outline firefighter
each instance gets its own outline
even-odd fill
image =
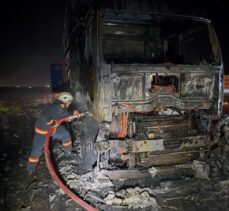
[[[53,104],[49,105],[45,111],[41,113],[37,120],[35,124],[35,134],[33,140],[33,144],[31,153],[28,159],[28,166],[27,164],[28,175],[30,176],[34,175],[37,165],[42,154],[46,138],[48,131],[52,126],[54,129],[51,135],[53,139],[57,139],[62,141],[63,149],[66,154],[71,154],[72,148],[72,142],[71,137],[69,131],[67,131],[63,125],[59,125],[56,121],[69,116],[67,109],[69,107],[73,100],[73,98],[71,94],[67,92],[61,92],[57,98],[58,99],[53,102]]]

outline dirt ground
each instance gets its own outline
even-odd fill
[[[5,211],[30,210],[39,211],[37,210],[48,211],[64,211],[81,210],[74,202],[65,195],[53,181],[46,167],[44,156],[42,158],[38,168],[36,177],[31,178],[26,175],[26,162],[31,149],[33,133],[33,128],[36,118],[39,114],[51,101],[51,96],[48,89],[35,90],[27,89],[19,90],[11,89],[9,90],[0,90],[1,94],[0,105],[0,170],[0,210]],[[210,167],[210,179],[184,178],[179,180],[165,181],[161,182],[152,190],[158,206],[153,210],[186,210],[198,210],[202,211],[207,210],[229,210],[229,164],[227,156],[221,157],[217,152],[213,155]]]
[[[42,158],[39,165],[36,177],[31,178],[26,175],[26,167],[27,159],[31,150],[34,125],[36,118],[45,106],[51,102],[52,98],[48,89],[15,89],[0,89],[1,94],[0,105],[0,159],[1,163],[0,168],[0,179],[1,183],[0,188],[0,211],[33,210],[51,210],[55,211],[60,210],[77,210],[77,206],[61,191],[53,181],[46,167],[44,156]],[[56,198],[55,203],[52,201]]]

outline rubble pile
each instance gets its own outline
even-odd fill
[[[95,206],[99,206],[101,210],[106,210],[109,206],[122,208],[125,207],[130,210],[147,210],[150,206],[150,210],[161,210],[174,209],[181,210],[185,207],[188,206],[193,209],[200,207],[204,209],[208,208],[210,201],[222,195],[223,204],[213,205],[219,209],[225,206],[227,195],[229,198],[229,190],[223,188],[228,186],[229,183],[227,179],[228,173],[224,174],[221,170],[221,175],[216,177],[212,173],[212,168],[216,168],[218,164],[224,165],[224,169],[228,169],[229,163],[227,157],[218,155],[216,164],[214,160],[209,165],[204,162],[195,160],[192,164],[193,168],[196,172],[195,178],[187,177],[181,180],[167,181],[161,181],[157,187],[151,185],[150,183],[148,187],[140,187],[136,186],[130,187],[116,188],[112,181],[110,181],[103,170],[97,171],[93,171],[85,173],[81,168],[81,160],[75,149],[72,155],[66,157],[61,150],[61,144],[56,144],[53,149],[60,174],[64,179],[69,188],[79,195],[83,199],[91,203]]]
[[[123,189],[115,193],[116,192],[110,192],[106,198],[103,200],[107,203],[105,204],[120,206],[120,205],[125,206],[132,209],[140,209],[148,207],[154,208],[152,209],[157,210],[157,204],[156,200],[153,195],[153,191],[149,188],[145,188],[135,187],[136,188],[131,188]]]

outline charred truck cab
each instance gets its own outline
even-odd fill
[[[145,12],[130,10],[120,10],[108,8],[96,8],[92,6],[81,5],[80,9],[72,1],[67,8],[65,26],[65,44],[66,66],[71,85],[76,93],[76,102],[83,110],[88,109],[92,113],[94,122],[98,122],[98,130],[85,140],[81,137],[82,158],[87,161],[88,168],[94,169],[98,172],[104,170],[111,180],[134,178],[140,178],[151,174],[149,169],[165,166],[188,164],[194,160],[205,159],[211,151],[213,145],[219,145],[222,137],[221,131],[223,123],[222,116],[223,94],[223,77],[224,73],[220,49],[214,29],[210,20],[203,18],[165,13],[155,12],[148,8]],[[87,100],[89,106],[84,105]]]

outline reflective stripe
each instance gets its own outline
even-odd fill
[[[67,147],[71,145],[72,143],[72,141],[66,141],[68,142],[64,142],[62,143],[64,147]]]
[[[29,157],[28,162],[35,163],[37,163],[39,160],[39,158],[33,157]]]
[[[38,128],[35,128],[35,132],[39,134],[45,135],[49,132],[47,130],[43,130]]]
[[[49,121],[48,120],[47,125],[51,125],[54,121],[53,119]]]

